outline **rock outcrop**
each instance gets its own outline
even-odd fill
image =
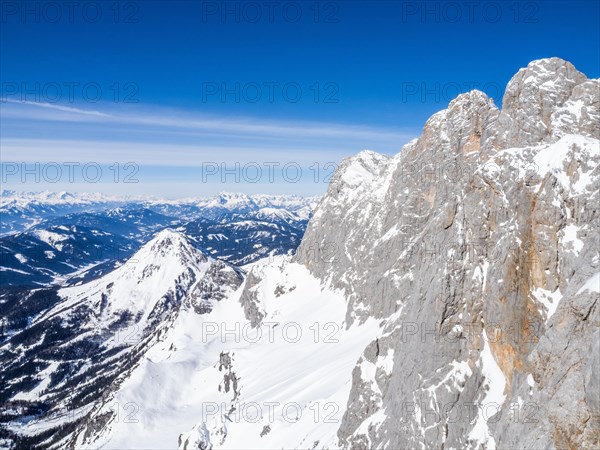
[[[476,90],[459,96],[447,108],[428,119],[421,136],[391,158],[368,151],[343,161],[308,227],[296,259],[319,278],[345,291],[348,298],[347,324],[374,316],[384,321],[384,334],[366,348],[353,374],[353,386],[338,434],[342,448],[597,448],[600,444],[600,416],[598,386],[599,311],[600,185],[600,80],[589,80],[566,61],[552,58],[532,62],[510,79],[501,112],[485,94]]]

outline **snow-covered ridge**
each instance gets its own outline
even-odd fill
[[[36,286],[67,282],[76,273],[83,277],[94,276],[90,270],[80,273],[81,268],[92,269],[95,274],[104,273],[108,266],[99,264],[127,257],[159,230],[167,227],[176,228],[197,239],[203,246],[208,254],[236,264],[245,265],[272,254],[285,254],[297,248],[315,204],[316,199],[293,196],[280,196],[232,194],[222,194],[215,198],[203,201],[185,200],[166,203],[156,200],[98,203],[84,203],[91,199],[85,196],[77,202],[71,200],[75,194],[58,194],[60,205],[40,204],[34,201],[25,208],[8,206],[2,210],[2,245],[0,249],[0,270],[5,272],[1,282],[5,286],[27,285]],[[102,197],[91,197],[97,201]]]
[[[5,189],[0,192],[0,206],[7,206],[9,205],[23,207],[35,204],[59,205],[64,204],[88,204],[95,203],[124,202],[137,199],[135,197],[108,195],[100,193],[72,193],[64,191],[58,192],[49,191],[31,192],[8,190]]]
[[[209,314],[220,301],[231,296],[241,284],[244,275],[237,268],[209,257],[188,237],[174,230],[166,229],[161,231],[130,258],[112,272],[89,282],[61,289],[44,291],[55,304],[40,314],[30,318],[31,323],[26,331],[28,339],[0,340],[0,354],[5,355],[9,353],[20,356],[9,361],[2,360],[3,375],[20,371],[28,359],[22,357],[26,352],[37,355],[38,364],[45,369],[28,374],[33,383],[12,391],[10,383],[0,386],[1,396],[13,392],[6,400],[15,405],[14,412],[31,401],[39,401],[49,405],[50,411],[42,417],[37,413],[23,422],[8,422],[8,427],[25,435],[34,435],[42,431],[65,427],[75,430],[78,421],[100,408],[146,357],[146,353],[173,331],[174,324],[183,317],[195,319],[188,322],[189,328],[181,331],[192,333],[196,331],[201,316]],[[44,439],[44,448],[62,448],[66,445],[58,435],[53,434]],[[176,442],[176,430],[171,430],[171,442]],[[198,347],[196,343],[190,343],[191,351]],[[178,380],[180,386],[185,380]]]
[[[190,289],[194,283],[203,278],[206,272],[216,261],[208,257],[184,235],[171,229],[166,229],[161,231],[130,258],[114,271],[101,278],[82,285],[64,288],[58,293],[67,300],[41,318],[45,319],[63,309],[69,308],[81,302],[105,302],[100,315],[114,321],[113,315],[128,311],[137,319],[137,323],[143,330],[150,314],[157,309],[157,303],[170,293],[178,301],[176,293]]]
[[[0,191],[0,207],[6,207],[11,206],[24,208],[33,205],[78,205],[122,203],[120,204],[135,203],[178,205],[195,205],[201,207],[214,207],[219,206],[234,209],[245,206],[259,207],[290,208],[300,208],[315,203],[319,197],[303,197],[295,195],[279,195],[257,194],[229,193],[224,192],[210,198],[190,197],[178,199],[171,199],[154,196],[110,195],[101,193],[51,192],[53,191],[28,192],[9,190]]]
[[[19,192],[3,190],[0,197],[0,211],[3,219],[0,225],[0,235],[22,231],[47,219],[77,213],[107,212],[110,217],[118,217],[128,210],[135,209],[143,209],[179,220],[191,220],[201,217],[216,219],[225,214],[240,213],[253,213],[265,208],[285,210],[296,215],[298,220],[308,220],[318,201],[319,197],[302,197],[294,195],[252,195],[228,193],[222,193],[210,198],[195,198],[167,199],[145,196],[128,196],[106,195],[98,193],[38,192]],[[125,215],[121,220],[126,221]]]

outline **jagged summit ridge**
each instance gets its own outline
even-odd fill
[[[548,58],[531,62],[527,67],[520,70],[508,83],[503,100],[503,119],[508,119],[510,124],[504,125],[510,129],[507,138],[507,146],[518,146],[535,145],[542,142],[552,142],[566,133],[578,134],[591,137],[599,138],[597,122],[600,117],[598,111],[600,107],[600,79],[590,80],[570,63],[559,58]]]
[[[486,157],[499,150],[512,147],[534,146],[543,143],[555,142],[568,133],[600,139],[600,79],[589,79],[569,62],[559,58],[553,57],[532,61],[513,76],[507,85],[501,111],[487,94],[476,89],[459,95],[449,103],[448,107],[431,116],[427,121],[420,137],[412,141],[403,148],[398,156],[410,153],[411,157],[420,156],[426,151],[434,158],[447,152],[467,154],[472,153],[479,159],[482,151]],[[376,161],[380,165],[397,163],[398,159],[373,154],[372,150],[365,150],[345,161]],[[354,162],[343,162],[340,166],[341,173]],[[370,172],[381,170],[370,164]]]
[[[189,307],[208,312],[211,307],[207,297],[203,296],[200,291],[207,286],[207,278],[214,278],[214,282],[221,282],[222,286],[211,288],[215,300],[220,300],[231,287],[237,287],[243,278],[240,271],[226,263],[206,256],[196,243],[182,233],[171,229],[164,229],[115,270],[99,278],[86,283],[59,289],[59,295],[65,299],[62,303],[45,315],[42,319],[64,312],[72,316],[74,307],[85,304],[88,311],[101,321],[105,322],[104,326],[109,329],[124,316],[129,317],[129,327],[133,324],[141,330],[151,328],[182,307]]]

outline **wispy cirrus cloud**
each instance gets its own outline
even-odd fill
[[[101,117],[108,118],[110,115],[99,111],[83,109],[61,105],[62,104],[43,102],[36,102],[24,100],[4,99],[3,102],[14,105],[19,105],[30,106],[40,108],[44,108],[64,112],[72,113],[77,115]],[[11,110],[3,109],[2,114],[9,118],[11,117]],[[49,121],[53,115],[49,115],[44,118]],[[23,117],[22,114],[16,117]]]
[[[189,166],[200,167],[208,163],[216,163],[231,166],[237,163],[242,164],[277,161],[283,164],[291,162],[306,166],[316,162],[337,162],[348,155],[343,149],[330,149],[325,158],[321,149],[301,146],[290,147],[283,153],[280,146],[272,144],[257,147],[249,145],[196,145],[153,143],[135,143],[124,141],[107,141],[17,138],[2,138],[2,162],[14,161],[31,163],[64,162],[92,162],[104,164],[132,162],[140,165],[174,167]]]
[[[395,153],[418,133],[413,130],[385,128],[361,125],[306,121],[275,120],[256,117],[231,117],[201,114],[196,111],[159,107],[123,106],[101,109],[59,104],[17,101],[1,102],[0,121],[1,168],[9,170],[8,184],[11,189],[22,190],[56,189],[85,191],[100,189],[104,192],[119,193],[132,191],[160,195],[166,192],[173,196],[211,194],[224,190],[231,191],[310,194],[322,194],[327,186],[326,181],[338,162],[366,148],[386,153]],[[116,173],[110,167],[129,168],[135,165],[136,184],[110,183]],[[96,183],[85,183],[81,168],[89,164],[102,166],[103,177]],[[77,185],[67,179],[67,166],[73,163],[81,163],[74,171],[79,174]],[[62,170],[58,182],[46,181],[45,170],[52,174]],[[259,166],[261,175],[257,183],[251,179]],[[301,171],[299,179],[290,182],[295,170]],[[284,168],[291,165],[290,177]],[[213,172],[206,178],[207,166]],[[38,180],[32,173],[42,172]],[[275,177],[270,175],[275,164]]]
[[[132,107],[125,111],[121,110],[109,112],[79,108],[50,103],[8,100],[1,112],[2,118],[35,122],[68,122],[72,123],[83,122],[87,123],[94,122],[99,126],[132,126],[149,127],[155,132],[161,130],[167,133],[177,129],[182,133],[216,134],[270,138],[313,138],[318,139],[335,138],[347,140],[356,139],[362,141],[373,140],[377,142],[387,141],[395,147],[400,146],[415,135],[414,130],[381,128],[363,125],[313,122],[309,121],[286,121],[266,120],[261,118],[243,117],[234,118],[214,115],[201,115],[189,111],[161,108],[140,108]]]

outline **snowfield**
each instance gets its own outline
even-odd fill
[[[349,396],[352,370],[364,346],[377,335],[379,327],[375,320],[345,329],[346,302],[341,294],[324,288],[304,267],[280,257],[272,264],[258,263],[264,279],[257,287],[266,315],[261,326],[253,329],[245,317],[239,301],[243,286],[231,296],[217,303],[210,314],[200,316],[191,310],[182,311],[165,338],[148,351],[145,358],[98,414],[108,411],[121,411],[116,420],[92,443],[80,437],[79,446],[90,449],[151,448],[196,448],[200,442],[224,449],[255,448],[336,448],[336,434]],[[233,373],[237,386],[226,387],[223,375]],[[230,369],[220,368],[221,354],[231,357]],[[278,297],[275,291],[279,285],[286,292]]]

